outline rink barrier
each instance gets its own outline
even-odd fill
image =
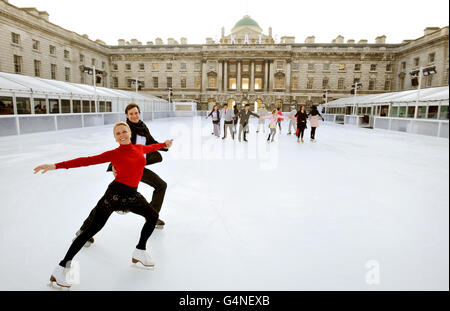
[[[0,115],[0,137],[5,136],[9,136],[29,134],[43,132],[57,131],[70,129],[101,126],[127,121],[124,113],[111,112],[107,113],[53,114],[29,115]],[[183,117],[206,116],[207,111],[165,111],[161,112],[141,112],[141,119],[144,121],[151,121],[157,119],[176,117]]]
[[[362,127],[395,131],[423,135],[445,138],[449,138],[449,120],[443,120],[418,119],[408,118],[394,118],[363,115],[336,115],[326,114],[323,116],[326,122],[341,123],[337,120],[344,116],[344,120],[343,124],[345,125],[357,127]]]

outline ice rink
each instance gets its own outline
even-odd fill
[[[159,141],[175,138],[173,149],[163,154],[164,162],[149,167],[169,183],[160,217],[167,223],[163,230],[156,229],[146,245],[156,264],[154,271],[131,267],[131,254],[137,242],[144,219],[134,214],[121,215],[114,213],[91,247],[82,249],[75,259],[79,264],[80,283],[72,287],[71,291],[86,290],[259,290],[449,290],[449,139],[321,123],[316,135],[317,141],[298,144],[293,136],[288,136],[285,122],[281,138],[277,135],[273,144],[267,144],[265,134],[257,134],[252,126],[249,143],[218,139],[211,135],[211,120],[187,118],[171,118],[146,122],[152,134]],[[33,175],[33,168],[39,164],[60,162],[82,156],[94,155],[118,147],[109,126],[0,138],[0,255],[0,290],[53,290],[46,286],[53,269],[64,256],[77,230],[113,179],[112,173],[105,173],[107,164]],[[141,183],[138,190],[150,201],[152,189]]]

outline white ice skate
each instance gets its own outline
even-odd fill
[[[53,287],[53,283],[55,283],[59,286],[63,288],[69,288],[73,285],[68,281],[68,277],[70,270],[70,268],[66,268],[62,267],[58,264],[57,266],[52,274],[50,278],[50,282],[49,286]]]
[[[139,263],[148,268],[153,268],[155,265],[152,261],[150,254],[146,251],[144,250],[140,250],[136,248],[133,253],[132,256],[132,263],[135,264]]]

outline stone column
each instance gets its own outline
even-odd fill
[[[286,92],[289,93],[291,92],[291,61],[289,58],[287,61],[286,77]]]
[[[237,74],[237,91],[240,92],[241,90],[241,60],[238,60],[237,65],[238,63]]]
[[[249,89],[251,93],[253,93],[255,89],[254,90],[255,73],[255,65],[254,61],[251,61],[251,72],[250,83],[250,87]]]
[[[268,69],[269,65],[269,61],[266,60],[264,63],[265,70],[264,81],[264,93],[267,93],[268,91],[268,87],[269,73]]]
[[[206,65],[206,59],[203,59],[202,62],[202,93],[205,92],[206,92],[207,86],[207,82]]]
[[[269,67],[270,65],[269,72],[268,84],[269,86],[269,92],[272,93],[273,91],[273,83],[274,67],[273,69],[274,64],[273,61],[269,61]]]
[[[219,64],[218,77],[217,81],[218,85],[218,92],[222,92],[222,82],[223,66],[223,61],[221,60],[219,60]]]
[[[223,88],[225,93],[229,92],[228,91],[228,63],[225,59],[224,64],[224,88]]]

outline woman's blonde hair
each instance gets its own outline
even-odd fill
[[[131,132],[131,130],[128,124],[124,122],[119,122],[115,124],[113,129],[113,133],[115,136],[115,129],[119,126],[123,126],[127,127],[127,128],[130,134]]]

